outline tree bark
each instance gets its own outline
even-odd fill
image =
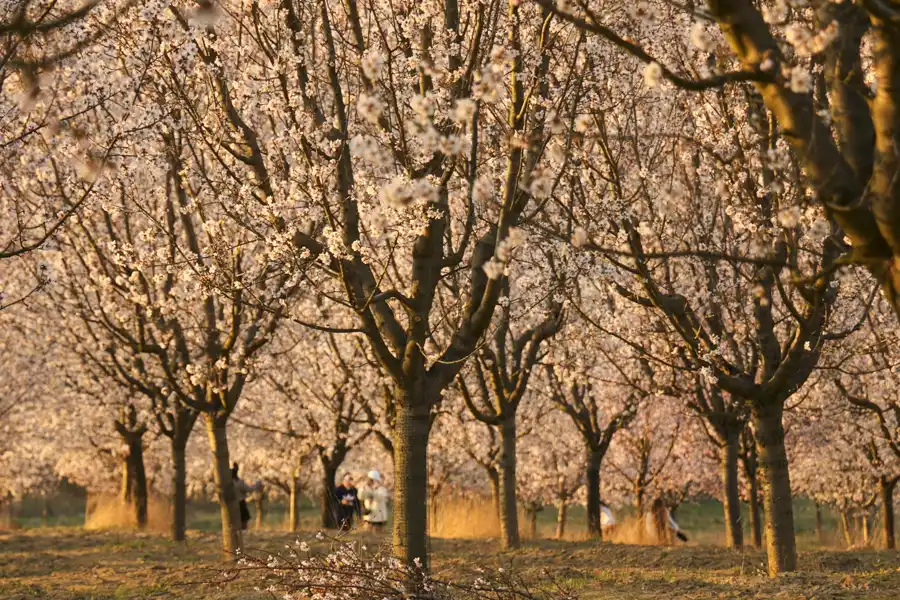
[[[6,498],[0,498],[0,525],[0,529],[7,527],[10,529],[18,529],[15,501],[10,495]],[[85,521],[87,522],[88,511],[86,509],[85,516],[86,514]],[[5,516],[1,513],[6,512]]]
[[[299,497],[299,479],[296,475],[292,475],[290,481],[289,514],[289,531],[293,533],[297,531],[298,527]]]
[[[42,523],[42,527],[47,527],[49,524],[49,519],[53,514],[52,506],[48,497],[44,496],[42,500],[42,508],[41,513]]]
[[[851,548],[853,545],[853,539],[851,530],[851,526],[849,516],[847,510],[841,510],[841,527],[847,548]]]
[[[720,466],[723,489],[723,498],[726,541],[726,547],[740,549],[743,545],[743,532],[741,518],[738,473],[738,462],[739,442],[738,431],[729,431],[720,450]]]
[[[499,521],[500,515],[500,484],[499,473],[496,469],[487,470],[491,489],[491,496],[493,511],[495,516]]]
[[[567,499],[562,499],[559,503],[557,521],[556,538],[560,540],[564,539],[567,516],[568,506]]]
[[[142,437],[136,441],[132,453],[132,458],[134,465],[135,484],[134,493],[136,520],[138,528],[142,529],[146,527],[148,516],[148,494],[145,465],[143,458]]]
[[[600,498],[600,470],[602,459],[602,453],[588,448],[587,455],[585,473],[586,495],[586,514],[588,535],[593,538],[598,539],[602,539],[602,526]]]
[[[85,500],[85,504],[84,521],[83,526],[87,527],[90,521],[91,516],[95,509],[96,502],[95,498],[88,493]]]
[[[408,565],[428,570],[427,534],[427,449],[430,426],[429,403],[426,398],[416,396],[401,389],[398,393],[397,410],[393,434],[394,446],[394,486],[393,554],[395,558]]]
[[[634,492],[635,500],[634,499],[636,513],[639,518],[643,518],[645,514],[645,492],[644,488],[639,486],[635,488]]]
[[[754,402],[753,411],[757,445],[763,484],[763,505],[765,513],[765,525],[769,575],[774,576],[780,573],[796,570],[797,559],[791,490],[788,462],[784,444],[783,413],[783,404],[779,401]]]
[[[242,538],[237,496],[231,474],[229,451],[227,440],[226,419],[217,417],[211,414],[206,414],[207,432],[214,459],[214,478],[217,496],[220,506],[222,528],[223,558],[228,559],[235,559],[237,551],[242,550]]]
[[[824,543],[823,526],[822,517],[821,506],[817,501],[815,504],[815,531],[817,543],[821,545]]]
[[[124,467],[122,496],[123,502],[127,505],[131,505],[134,511],[134,521],[139,529],[144,529],[147,524],[147,517],[148,495],[145,467],[143,457],[143,431],[133,433],[129,432],[124,438],[128,448],[128,453],[124,461]]]
[[[892,550],[896,548],[895,535],[895,523],[893,499],[893,495],[897,480],[891,481],[881,478],[879,482],[879,490],[881,498],[882,524],[882,530],[883,544],[886,549]]]
[[[335,497],[337,466],[323,456],[321,460],[322,471],[320,503],[320,518],[321,526],[326,529],[336,529],[341,525],[340,521],[341,517],[341,506]]]
[[[762,520],[761,509],[759,501],[758,479],[755,475],[749,479],[749,511],[750,527],[753,546],[759,549],[762,545]]]
[[[539,509],[532,507],[527,510],[528,518],[528,527],[529,537],[533,540],[537,538],[537,514]]]
[[[860,511],[861,527],[863,538],[863,547],[870,547],[871,531],[870,527],[871,523],[870,518],[870,510],[868,506]]]
[[[122,477],[120,491],[120,500],[125,507],[132,503],[133,496],[133,484],[134,478],[132,472],[132,463],[129,456],[127,455],[122,458]]]
[[[504,549],[514,549],[520,546],[518,527],[516,484],[516,430],[515,415],[505,420],[501,425],[500,484],[500,516],[501,544]]]
[[[186,472],[186,450],[187,436],[182,440],[174,437],[172,443],[173,478],[172,535],[173,541],[184,541],[186,532],[186,501],[187,495]]]

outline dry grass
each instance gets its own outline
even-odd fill
[[[437,504],[432,513],[431,520],[429,524],[431,533],[436,537],[452,539],[483,539],[496,538],[500,531],[500,523],[489,498],[482,498],[448,497]]]
[[[818,551],[801,553],[801,572],[771,580],[764,573],[764,555],[758,551],[739,552],[717,547],[685,545],[670,547],[546,540],[528,542],[518,551],[498,552],[496,540],[460,539],[433,539],[434,569],[445,576],[456,577],[471,573],[475,567],[505,566],[536,577],[545,570],[578,589],[583,600],[678,600],[734,599],[847,600],[851,599],[896,600],[900,595],[900,553],[863,551],[857,552]],[[72,529],[34,529],[0,533],[0,597],[4,600],[64,600],[151,599],[254,600],[272,597],[252,589],[260,582],[240,581],[225,586],[215,585],[225,567],[219,560],[217,535],[191,530],[187,544],[176,544],[157,534],[118,530],[91,531]],[[296,539],[291,534],[265,531],[248,533],[247,546],[260,552],[277,551]],[[376,537],[369,533],[352,533],[373,549],[388,542],[388,534]]]
[[[85,530],[104,530],[130,528],[136,526],[136,518],[134,506],[124,504],[120,498],[111,496],[95,496],[89,498],[87,504],[87,513],[84,526]],[[171,515],[168,500],[152,497],[148,500],[148,515],[147,530],[163,534],[171,531]]]
[[[655,543],[655,541],[648,540],[645,531],[643,520],[636,518],[626,518],[618,523],[606,535],[610,542],[618,544],[646,544]]]

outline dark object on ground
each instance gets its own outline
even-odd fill
[[[688,537],[685,534],[681,532],[676,532],[676,537],[681,540],[681,541],[686,542],[688,541]]]

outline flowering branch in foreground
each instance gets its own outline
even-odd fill
[[[409,566],[379,550],[370,553],[363,542],[330,537],[318,533],[317,541],[309,543],[298,539],[293,547],[285,546],[285,552],[255,556],[252,551],[244,551],[235,568],[223,574],[226,582],[233,582],[240,578],[258,581],[258,588],[285,600],[544,600],[575,600],[578,596],[545,573],[538,582],[530,583],[515,574],[501,568],[490,574],[481,568],[471,581],[457,582],[434,577],[417,566]],[[324,543],[331,543],[328,551],[315,550]]]

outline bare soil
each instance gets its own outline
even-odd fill
[[[740,599],[843,600],[849,599],[894,600],[900,598],[900,553],[879,551],[840,551],[818,550],[801,552],[799,572],[770,580],[765,573],[764,554],[759,551],[732,551],[720,547],[697,545],[665,547],[578,541],[535,540],[514,552],[498,552],[496,539],[433,539],[432,548],[435,571],[446,577],[468,577],[476,566],[513,569],[535,579],[545,571],[577,590],[584,600]],[[132,531],[91,531],[78,528],[38,528],[0,533],[0,600],[39,598],[52,600],[167,599],[254,600],[273,596],[254,589],[260,583],[240,578],[230,583],[221,583],[228,564],[221,561],[217,534],[191,530],[187,543],[177,544],[156,533],[136,533]],[[295,541],[297,536],[280,532],[249,532],[246,545],[257,552],[276,551]],[[355,535],[373,549],[388,540],[361,533]]]

